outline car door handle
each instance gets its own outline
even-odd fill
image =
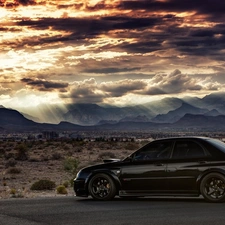
[[[178,170],[175,168],[169,168],[165,171],[170,172],[174,172]]]
[[[203,160],[198,162],[200,163],[198,164],[205,164],[207,162]]]

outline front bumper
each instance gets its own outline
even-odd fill
[[[88,191],[86,189],[85,184],[85,180],[82,179],[82,180],[75,179],[74,182],[74,187],[75,195],[81,197],[87,197],[88,195]]]

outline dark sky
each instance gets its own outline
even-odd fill
[[[41,104],[89,103],[123,105],[128,104],[139,104],[170,96],[176,97],[191,96],[203,97],[208,94],[224,90],[225,76],[225,1],[217,0],[143,0],[119,1],[115,0],[65,1],[42,1],[28,0],[6,1],[0,0],[0,95],[1,105],[8,107],[36,107]]]

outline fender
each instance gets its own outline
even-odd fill
[[[225,170],[224,170],[220,168],[211,168],[207,170],[202,173],[198,176],[196,181],[198,189],[200,190],[200,187],[201,181],[207,174],[212,173],[219,173],[225,176]]]
[[[106,174],[112,178],[115,183],[117,190],[120,190],[121,188],[121,183],[117,175],[113,171],[109,169],[105,169],[105,168],[103,169],[99,169],[94,171],[90,173],[88,177],[86,178],[85,183],[85,189],[87,192],[88,194],[88,184],[91,178],[95,175],[99,173],[103,173]],[[113,170],[116,170],[115,167]],[[120,170],[119,167],[117,170]]]

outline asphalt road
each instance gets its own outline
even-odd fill
[[[93,225],[146,225],[184,225],[221,225],[225,224],[225,203],[220,204],[206,203],[203,199],[175,198],[165,198],[155,199],[157,198],[123,199],[117,198],[113,201],[105,202],[94,201],[90,198],[62,197],[57,198],[20,199],[0,200],[0,225],[73,225]]]

